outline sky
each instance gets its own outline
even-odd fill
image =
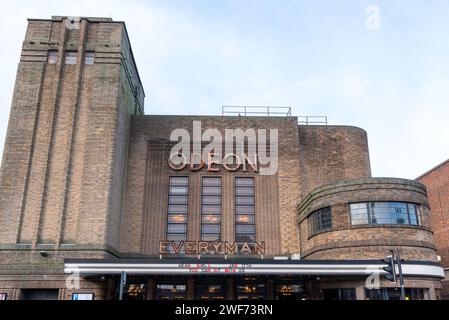
[[[341,0],[265,1],[247,0],[209,1],[205,0],[153,1],[124,0],[101,1],[85,0],[69,1],[6,1],[0,0],[0,58],[2,62],[0,82],[0,154],[3,149],[17,66],[28,18],[49,18],[53,15],[110,17],[118,21],[125,21],[136,61],[146,94],[145,114],[187,114],[220,115],[222,105],[275,106],[291,106],[293,115],[301,116],[314,115],[327,116],[329,124],[359,126],[368,132],[372,172],[377,177],[397,177],[413,179],[449,158],[449,0],[384,0],[370,1]]]

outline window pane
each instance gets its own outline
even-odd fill
[[[253,214],[255,213],[254,206],[236,206],[236,214]]]
[[[220,240],[220,234],[208,234],[204,233],[206,234],[202,234],[202,240],[205,241],[215,241]]]
[[[172,241],[185,241],[186,239],[186,234],[168,234],[167,236],[167,240]]]
[[[218,215],[203,215],[202,218],[202,223],[220,223],[220,216]]]
[[[51,64],[55,64],[57,63],[57,59],[58,51],[54,50],[50,50],[49,52],[48,50],[47,63]]]
[[[65,64],[72,64],[72,65],[77,63],[77,52],[72,52],[68,51],[70,52],[66,52],[65,57]]]
[[[186,230],[187,225],[185,224],[169,224],[168,227],[168,233],[186,233],[187,228]]]
[[[220,225],[218,224],[204,224],[202,227],[202,232],[203,234],[208,233],[220,233]]]
[[[94,52],[86,52],[85,55],[85,64],[88,65],[93,65],[94,63]]]
[[[187,204],[187,196],[170,196],[169,200],[169,204]]]
[[[205,214],[220,214],[221,210],[221,206],[211,205],[204,205],[202,208],[202,213]]]
[[[187,186],[188,184],[188,177],[170,177],[170,185],[182,185]]]
[[[250,187],[237,187],[236,190],[236,194],[239,196],[245,195],[250,196],[252,196],[254,192],[254,190],[252,186]]]
[[[203,198],[202,200],[204,205],[215,204],[219,205],[221,202],[221,196],[203,196]]]
[[[236,234],[236,242],[241,243],[246,242],[250,243],[255,241],[255,234]]]
[[[203,186],[221,186],[221,178],[219,177],[207,177],[203,178]]]
[[[254,178],[250,177],[237,177],[236,180],[236,186],[254,186]]]
[[[203,187],[203,195],[220,195],[221,193],[221,187]]]
[[[170,187],[170,194],[176,195],[179,194],[183,195],[188,194],[188,187],[186,186],[172,186],[174,187]]]
[[[236,233],[241,233],[239,234],[248,233],[255,233],[255,226],[253,225],[249,225],[241,224],[243,225],[238,224],[240,225],[236,225]]]
[[[169,215],[168,218],[168,222],[171,223],[187,223],[187,215]]]
[[[169,214],[173,214],[180,213],[187,214],[187,206],[185,205],[169,205],[168,212]]]
[[[236,200],[236,204],[239,205],[254,205],[254,197],[237,197]]]
[[[415,210],[415,205],[402,202],[369,202],[371,203],[350,204],[351,217],[352,225],[371,224],[402,224],[406,225],[410,224],[414,225],[419,224]],[[362,206],[364,205],[369,208],[369,212]]]
[[[237,215],[236,218],[236,223],[239,224],[254,224],[255,222],[255,216],[253,215]]]
[[[310,215],[308,220],[309,224],[309,228],[310,232],[312,235],[322,231],[332,230],[332,220],[331,209],[332,208],[328,207],[317,210]]]

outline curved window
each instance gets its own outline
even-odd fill
[[[308,220],[309,224],[309,235],[313,235],[319,232],[330,230],[332,229],[332,220],[331,209],[330,207],[327,207],[320,209],[313,212],[310,216]]]
[[[365,203],[356,203],[350,204],[351,221],[352,225],[366,225],[389,224],[412,225],[420,225],[419,212],[417,204],[401,202],[369,202]]]

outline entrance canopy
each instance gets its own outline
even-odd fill
[[[357,276],[386,273],[383,269],[387,265],[380,260],[296,260],[252,259],[194,259],[187,258],[183,259],[122,259],[100,260],[65,260],[64,273],[77,273],[81,275],[96,275],[119,274],[123,272],[130,274],[153,275],[268,275],[324,275],[347,276]],[[404,276],[411,276],[444,278],[444,270],[437,263],[417,261],[404,261],[402,267]]]

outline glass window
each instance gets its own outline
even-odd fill
[[[198,281],[196,284],[195,296],[197,300],[222,300],[225,298],[226,286],[222,279],[212,279],[208,282]]]
[[[175,223],[177,224],[169,224],[168,227],[168,233],[175,233],[180,234],[178,233],[185,234],[186,232],[186,224],[181,224]]]
[[[57,63],[58,51],[56,50],[49,50],[48,52],[47,59],[47,63],[50,64],[55,64]]]
[[[254,242],[256,241],[255,236],[255,234],[253,233],[250,234],[236,233],[236,242],[241,243],[247,242],[248,243]]]
[[[263,279],[259,279],[255,278],[254,279],[248,278],[244,278],[236,280],[236,288],[235,286],[236,298],[238,300],[261,300],[266,299],[266,288]]]
[[[175,196],[171,195],[169,198],[169,204],[180,204],[187,205],[188,197],[186,196]]]
[[[73,51],[67,51],[65,54],[65,64],[68,64],[73,65],[77,63],[77,52]]]
[[[188,209],[188,177],[169,177],[169,200],[167,222],[167,240],[180,242],[181,241],[186,241],[187,235]],[[169,246],[169,250],[173,251],[171,246]]]
[[[201,239],[204,241],[213,241],[221,239],[221,177],[203,177],[202,182],[202,212]]]
[[[202,218],[202,223],[205,224],[219,224],[220,222],[220,216],[218,215],[203,215]]]
[[[203,196],[203,204],[206,205],[210,205],[208,204],[219,206],[217,205],[221,205],[221,196]]]
[[[350,204],[350,212],[352,225],[377,224],[394,224],[415,225],[419,225],[419,216],[418,207],[416,204],[400,202],[369,202],[367,203],[358,203]]]
[[[235,236],[236,242],[241,243],[247,242],[250,243],[256,241],[255,214],[255,202],[254,177],[236,177],[235,182]]]
[[[93,65],[94,63],[94,52],[86,52],[85,55],[85,64],[88,65]]]
[[[174,186],[172,187],[171,187],[169,192],[170,192],[171,195],[184,195],[188,193],[188,187],[186,186]]]
[[[187,207],[184,205],[169,205],[168,213],[171,214],[182,213],[187,214]]]
[[[180,281],[179,283],[158,283],[156,286],[156,290],[155,299],[158,300],[182,300],[186,299],[187,295],[187,288],[186,284]]]
[[[239,233],[246,234],[250,234],[255,233],[255,228],[254,224],[237,224],[236,227],[236,232]]]
[[[203,227],[202,230],[203,234],[207,234],[212,233],[216,234],[220,233],[220,225],[218,224],[206,224],[201,227]]]
[[[308,219],[309,225],[309,234],[312,235],[322,231],[331,230],[332,228],[332,220],[331,209],[330,207],[326,207],[315,211],[310,215]]]
[[[187,215],[183,215],[185,214],[181,215],[168,215],[168,222],[171,223],[187,223]]]
[[[237,205],[252,206],[254,206],[254,198],[253,196],[247,197],[249,196],[241,196],[241,195],[237,197],[236,202]]]
[[[254,215],[237,215],[236,218],[236,223],[239,224],[253,224],[255,223],[255,219]]]

